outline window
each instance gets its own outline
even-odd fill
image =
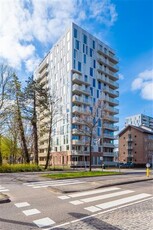
[[[95,41],[93,41],[93,49],[95,49]]]
[[[93,80],[93,87],[97,86],[96,85],[96,82],[94,78]]]
[[[90,76],[93,76],[93,68],[90,67]]]
[[[90,48],[90,57],[92,57],[93,50]]]
[[[101,82],[98,81],[98,89],[101,90]]]
[[[86,55],[84,53],[84,63],[86,63]]]
[[[76,61],[74,59],[73,64],[73,68],[76,69]]]
[[[83,43],[87,44],[87,36],[85,35],[83,35]]]
[[[88,46],[86,46],[86,55],[88,55]]]
[[[74,37],[77,38],[77,30],[78,29],[74,28]]]
[[[77,51],[78,50],[74,49],[74,58],[78,57],[77,56]]]
[[[93,60],[93,67],[96,68],[96,62],[97,61]]]
[[[79,49],[79,41],[77,39],[75,42],[75,47],[78,51]]]
[[[97,90],[97,98],[99,98],[99,90]]]
[[[83,44],[83,53],[85,53],[85,44]]]
[[[87,81],[88,83],[88,76],[86,74],[84,78],[86,83]]]
[[[93,88],[91,86],[90,89],[91,93],[90,93],[92,97],[93,95]]]
[[[78,70],[81,71],[81,62],[78,62]]]

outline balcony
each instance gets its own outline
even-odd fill
[[[112,152],[103,152],[103,156],[108,157],[114,157],[114,153]]]
[[[114,144],[105,142],[103,143],[103,147],[115,148],[114,147],[116,146]]]
[[[119,96],[119,92],[115,90],[113,90],[108,87],[104,87],[103,90],[103,91],[108,93],[109,94],[113,97],[118,97]]]
[[[126,139],[127,142],[133,142],[133,139],[131,138]]]
[[[117,126],[115,126],[111,124],[105,124],[104,123],[103,128],[106,129],[114,131],[118,131],[119,129],[119,127]]]
[[[75,83],[72,87],[73,94],[74,93],[84,94],[89,96],[90,94],[90,89],[89,89],[84,86],[80,86],[76,84]]]
[[[126,146],[127,151],[128,150],[132,150],[134,148],[131,146]]]
[[[117,109],[113,107],[109,106],[105,106],[104,109],[104,111],[106,111],[113,114],[118,114],[119,113],[119,109]]]
[[[108,134],[104,133],[103,137],[106,138],[114,140],[116,139],[116,137],[110,134]]]
[[[72,140],[72,145],[85,145],[85,142],[84,142],[80,140]]]
[[[102,55],[98,56],[97,61],[102,65],[104,65],[109,66],[107,67],[113,71],[111,74],[115,74],[113,73],[119,71],[119,67],[110,61],[106,58],[106,59],[102,56],[100,56]]]
[[[114,105],[112,106],[116,106],[119,105],[119,101],[115,99],[108,97],[103,97],[103,100],[109,102],[109,104]]]
[[[39,73],[42,73],[45,68],[47,68],[48,65],[47,60],[44,60],[39,66]]]
[[[77,135],[84,135],[84,132],[79,131],[81,130],[76,129],[72,129],[72,134]]]
[[[91,112],[89,111],[91,110],[87,109],[77,106],[73,106],[72,108],[72,112],[75,113],[80,113],[85,114]]]
[[[105,83],[106,83],[112,87],[114,89],[115,89],[119,88],[119,84],[115,81],[112,80],[107,77],[106,78],[104,74],[97,74],[97,79],[102,82]]]
[[[107,115],[104,117],[104,120],[107,120],[115,123],[119,122],[119,118],[113,116]]]
[[[78,96],[74,95],[72,98],[72,102],[79,104],[85,104],[90,105],[91,101],[91,99],[89,98],[87,99],[80,96]]]
[[[77,84],[81,84],[90,85],[90,83],[89,79],[85,79],[83,76],[76,73],[74,73],[72,77],[72,81]]]

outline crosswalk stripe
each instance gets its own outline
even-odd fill
[[[37,226],[41,228],[49,226],[54,224],[55,222],[51,219],[47,217],[45,218],[44,218],[33,221]]]
[[[135,195],[130,197],[124,198],[109,202],[100,204],[98,205],[95,206],[102,209],[105,209],[113,207],[124,204],[130,202],[138,200],[151,196],[150,194],[143,193],[141,194]]]
[[[100,193],[108,192],[111,191],[120,190],[120,188],[116,187],[112,188],[107,188],[99,189],[88,191],[82,192],[78,192],[74,194],[69,194],[68,197],[73,198],[75,198],[83,196],[92,195]]]
[[[15,206],[19,208],[29,206],[31,205],[27,202],[22,202],[20,203],[16,203]]]
[[[100,200],[114,197],[127,194],[135,192],[131,190],[126,190],[124,191],[123,191],[112,193],[107,194],[94,197],[87,198],[83,199],[80,199],[80,202],[82,203],[80,203],[76,201],[72,201],[69,203],[76,205],[83,203],[86,203]]]
[[[28,216],[40,213],[40,211],[36,209],[30,209],[28,210],[21,211],[27,216]]]
[[[55,182],[57,183],[61,183],[65,182],[63,183],[68,182],[77,182],[80,180],[69,179],[65,179],[67,180],[55,180],[57,181],[54,180],[50,181],[52,180],[46,181],[33,182],[23,183],[23,185],[31,186],[36,185],[41,185],[42,183],[42,185],[50,183],[48,184],[55,184]]]
[[[9,189],[0,189],[0,192],[5,192],[9,191]]]
[[[83,182],[72,182],[68,183],[58,184],[49,185],[35,186],[32,188],[36,188],[49,187],[49,186],[54,187],[60,186],[63,185],[61,186],[65,185],[78,184],[85,183]]]

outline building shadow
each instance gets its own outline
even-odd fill
[[[80,221],[72,223],[69,224],[64,227],[55,227],[54,230],[84,230],[88,229],[101,230],[122,230],[121,228],[114,226],[110,224],[95,217],[89,217],[89,215],[81,213],[73,212],[69,213],[69,215],[70,215],[76,219],[81,219]]]

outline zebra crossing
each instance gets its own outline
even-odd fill
[[[64,180],[51,180],[45,181],[33,182],[23,183],[23,185],[34,188],[35,189],[44,188],[51,187],[55,187],[69,185],[73,185],[78,184],[85,183],[85,181],[83,182],[84,181],[80,181],[76,179],[68,179]]]
[[[143,193],[139,193],[138,195],[135,191],[131,190],[124,190],[118,187],[108,187],[110,188],[106,188],[91,190],[92,191],[79,192],[71,194],[60,196],[58,196],[59,199],[64,200],[69,200],[68,203],[76,206],[79,205],[83,205],[83,208],[88,211],[92,213],[117,207],[123,205],[127,205],[132,203],[133,202],[138,202],[147,199],[153,198],[151,194]],[[93,203],[94,201],[94,205],[90,205]]]
[[[1,186],[0,184],[0,192],[8,192],[10,190],[6,188]]]

